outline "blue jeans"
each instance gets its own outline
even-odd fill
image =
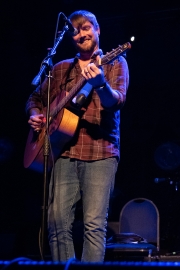
[[[82,256],[81,261],[88,262],[101,262],[104,260],[106,239],[106,230],[110,195],[114,185],[115,176],[118,164],[118,163],[115,157],[102,160],[89,162],[66,158],[59,158],[56,162],[54,172],[54,180],[51,176],[50,186],[49,191],[50,191],[49,198],[51,202],[48,209],[48,226],[49,242],[53,261],[66,261],[69,259],[74,257],[74,248],[72,236],[72,228],[74,219],[76,203],[79,201],[82,195],[84,232],[84,238]],[[51,197],[53,192],[53,199]]]

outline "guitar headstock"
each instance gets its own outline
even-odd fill
[[[113,61],[121,55],[126,51],[130,49],[131,48],[131,44],[128,42],[122,45],[120,45],[115,49],[114,49],[110,52],[106,53],[106,55],[102,57],[101,61],[101,65],[103,65],[109,63]]]

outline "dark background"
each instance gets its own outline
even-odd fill
[[[160,225],[161,247],[166,249],[170,252],[180,250],[180,195],[179,191],[180,139],[180,71],[179,67],[180,59],[180,1],[155,0],[147,1],[132,0],[120,1],[116,0],[98,1],[62,0],[40,1],[1,1],[0,17],[1,33],[1,76],[0,121],[1,125],[0,136],[0,252],[1,259],[9,256],[25,256],[38,254],[38,233],[41,221],[41,208],[43,188],[43,175],[23,168],[23,155],[29,129],[25,112],[25,103],[28,97],[33,90],[31,83],[39,71],[41,62],[47,54],[47,48],[52,47],[54,42],[54,36],[59,12],[63,12],[67,17],[72,12],[78,9],[86,9],[96,14],[101,29],[100,46],[105,53],[125,42],[129,42],[132,35],[136,38],[127,54],[127,59],[130,72],[130,84],[125,105],[121,112],[121,159],[117,174],[114,194],[112,198],[109,216],[109,221],[118,221],[120,209],[128,200],[138,197],[144,197],[153,201],[159,209],[160,215]],[[53,59],[53,64],[62,59],[74,57],[75,51],[65,36]],[[154,182],[156,177],[165,179],[159,183]]]

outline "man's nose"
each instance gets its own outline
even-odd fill
[[[84,30],[80,29],[79,33],[81,37],[87,36],[86,35],[86,34]]]

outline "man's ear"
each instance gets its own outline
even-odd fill
[[[100,28],[97,29],[98,35],[99,37],[100,34]]]

